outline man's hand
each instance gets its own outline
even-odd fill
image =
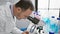
[[[30,34],[28,33],[30,32],[26,31],[21,34]]]

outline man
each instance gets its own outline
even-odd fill
[[[12,4],[8,2],[6,5],[2,6],[0,6],[0,34],[24,34],[28,34],[28,32],[24,32],[22,33],[22,31],[21,31],[17,28],[15,24],[16,20],[16,18],[19,19],[24,19],[28,17],[32,12],[34,9],[33,5],[30,1],[22,0],[13,5]]]

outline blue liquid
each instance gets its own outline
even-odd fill
[[[20,28],[21,31],[23,31],[27,30],[27,28]]]
[[[56,33],[58,33],[58,26],[55,24],[50,24],[50,29]]]
[[[43,18],[44,23],[47,25],[51,24],[50,23],[50,19],[48,18]]]
[[[43,20],[46,26],[47,25],[48,26],[50,30],[49,34],[59,33],[58,32],[58,31],[60,28],[58,28],[58,25],[57,25],[48,18],[44,18]],[[54,33],[52,33],[53,30]],[[53,16],[52,18],[54,18]],[[51,23],[52,23],[52,24],[51,25]]]

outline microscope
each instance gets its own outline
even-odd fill
[[[38,24],[40,20],[38,20],[35,16],[34,18],[30,16],[27,18],[27,19],[33,23],[36,24]]]
[[[28,18],[26,18],[34,24],[31,28],[30,31],[32,34],[36,28],[37,33],[36,31],[34,34],[40,34],[40,31],[43,30],[43,26],[38,26],[37,28],[36,24],[37,26],[40,20],[35,17],[34,18],[30,16]]]

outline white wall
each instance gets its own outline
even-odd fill
[[[55,16],[56,18],[59,17],[59,10],[58,10],[60,7],[60,0],[50,0],[50,5],[49,6],[50,10],[48,12],[48,4],[49,0],[38,0],[38,11],[40,11],[41,17],[47,17],[48,16],[51,20],[51,16]]]
[[[38,8],[48,8],[48,0],[38,0]]]
[[[60,8],[60,0],[50,0],[50,8]]]

